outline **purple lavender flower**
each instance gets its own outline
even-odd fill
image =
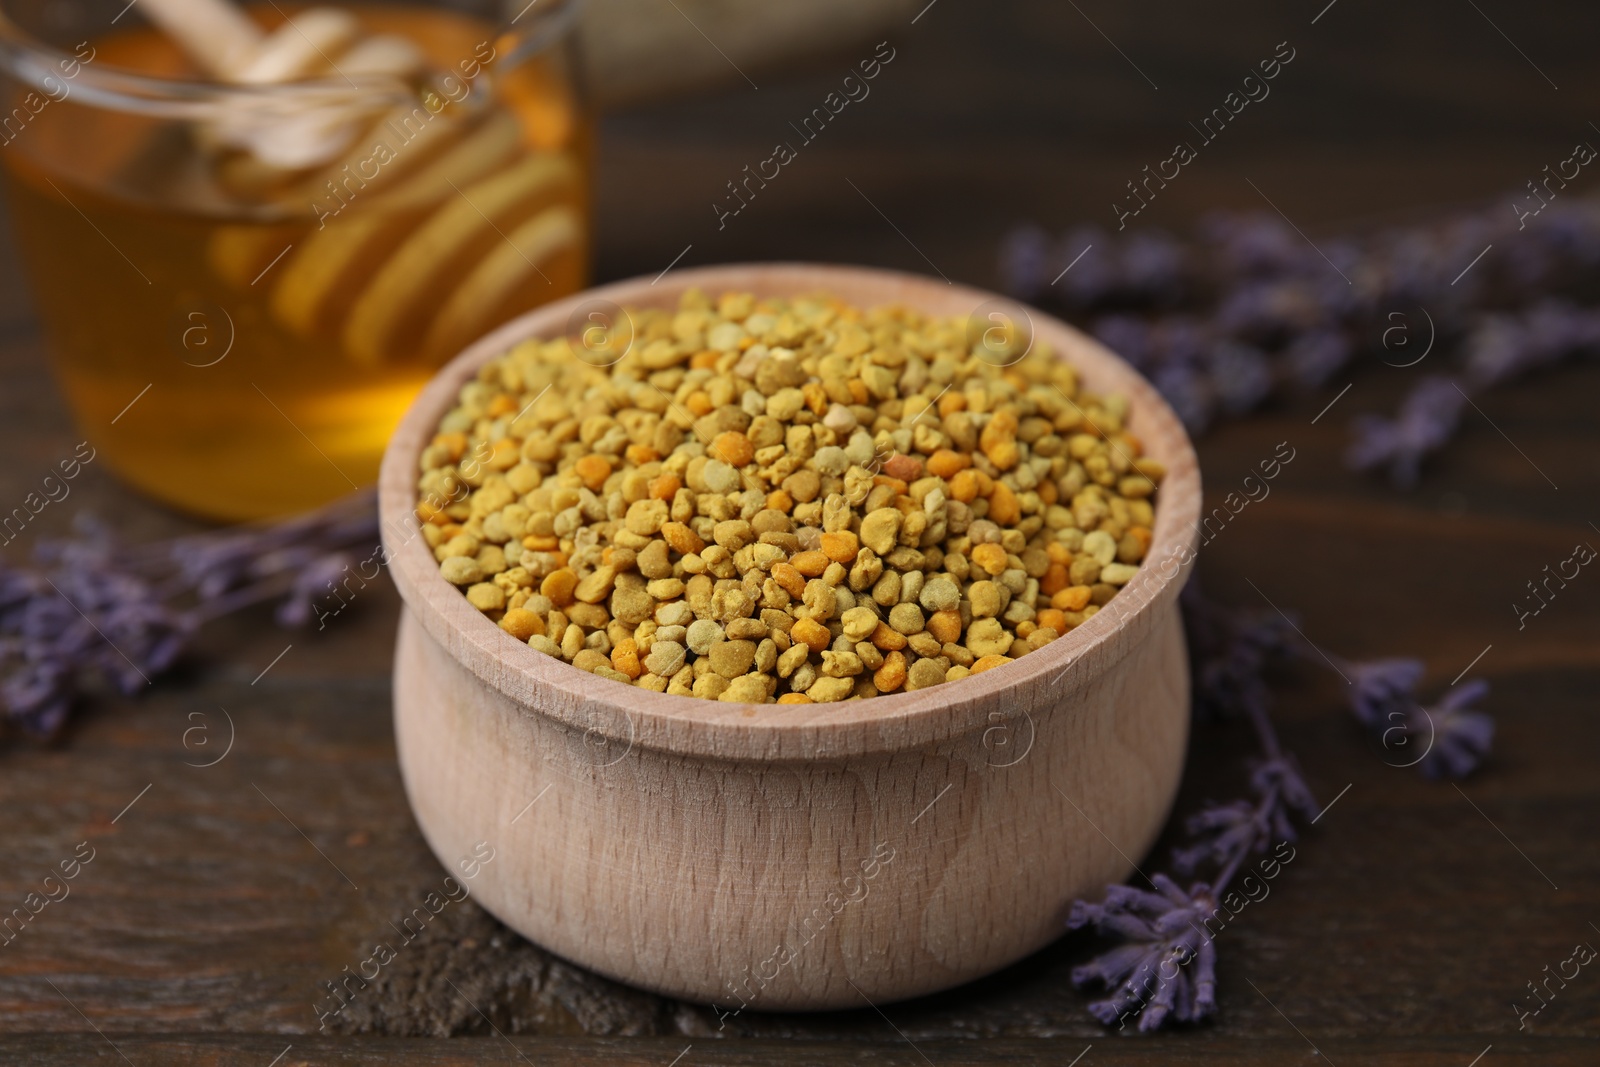
[[[1174,364],[1197,365],[1203,360],[1213,340],[1212,331],[1203,321],[1193,316],[1175,315],[1160,319],[1155,325],[1152,336],[1158,362],[1164,365]]]
[[[1129,235],[1123,243],[1121,262],[1122,285],[1130,292],[1153,297],[1171,297],[1182,288],[1186,256],[1185,248],[1169,234],[1152,230],[1138,230]]]
[[[1387,466],[1393,481],[1401,487],[1412,487],[1418,479],[1423,458],[1443,445],[1454,432],[1466,397],[1453,378],[1433,376],[1423,379],[1406,398],[1397,417],[1393,419],[1370,415],[1358,416],[1354,423],[1355,439],[1347,453],[1347,463],[1355,469],[1364,470]]]
[[[1215,255],[1225,269],[1240,275],[1251,275],[1295,269],[1302,261],[1305,253],[1304,242],[1278,217],[1261,213],[1246,214],[1218,214],[1201,221],[1202,238],[1213,246]]]
[[[1273,841],[1295,841],[1297,836],[1289,817],[1293,812],[1310,821],[1319,813],[1319,807],[1292,753],[1280,752],[1255,764],[1251,774],[1252,788],[1261,796],[1268,799],[1272,826],[1271,840],[1258,840],[1256,850],[1261,852]]]
[[[1352,352],[1348,338],[1343,331],[1332,329],[1316,329],[1298,335],[1288,346],[1285,356],[1290,375],[1302,386],[1309,389],[1321,387],[1350,360]]]
[[[1546,299],[1538,302],[1523,315],[1495,314],[1486,316],[1467,339],[1466,376],[1475,388],[1489,387],[1556,362],[1574,353],[1600,348],[1600,312],[1579,308],[1564,299]]]
[[[1420,710],[1425,714],[1432,732],[1433,742],[1421,763],[1422,771],[1431,778],[1464,778],[1476,769],[1489,752],[1495,731],[1493,719],[1487,714],[1466,707],[1488,694],[1489,683],[1479,678],[1457,689],[1452,688],[1433,706]]]
[[[1380,254],[1386,266],[1386,280],[1379,299],[1382,304],[1411,305],[1442,289],[1448,280],[1444,273],[1442,253],[1433,235],[1424,231],[1411,231],[1384,235],[1381,241]]]
[[[1310,326],[1328,328],[1359,322],[1376,314],[1378,308],[1377,297],[1381,281],[1382,265],[1371,261],[1370,254],[1368,258],[1345,270],[1349,279],[1325,273],[1305,281],[1316,316]]]
[[[1271,367],[1264,353],[1259,348],[1231,341],[1224,341],[1215,346],[1209,354],[1210,382],[1220,408],[1225,414],[1236,416],[1259,406],[1271,392],[1273,381]]]
[[[1270,832],[1270,820],[1262,820],[1257,805],[1242,798],[1224,803],[1210,803],[1185,821],[1185,830],[1198,841],[1193,845],[1173,849],[1173,864],[1181,874],[1191,875],[1208,862],[1220,868],[1227,866],[1235,857],[1255,850],[1263,837]]]
[[[1188,364],[1172,364],[1159,368],[1152,376],[1152,383],[1171,406],[1190,434],[1200,434],[1209,424],[1213,414],[1214,402],[1207,380],[1197,368]]]
[[[1282,748],[1272,724],[1263,672],[1269,661],[1301,650],[1303,641],[1294,625],[1276,613],[1228,608],[1207,599],[1192,580],[1180,595],[1191,660],[1195,708],[1243,715],[1253,725],[1262,754],[1251,766],[1250,787],[1255,799],[1209,804],[1185,822],[1194,843],[1174,850],[1174,866],[1187,876],[1213,865],[1215,876],[1183,893],[1167,875],[1154,876],[1155,894],[1128,887],[1110,887],[1102,905],[1074,901],[1068,928],[1090,925],[1129,941],[1073,970],[1077,987],[1099,984],[1112,992],[1089,1007],[1104,1025],[1138,1016],[1140,1030],[1154,1030],[1169,1021],[1194,1021],[1208,1016],[1214,1006],[1215,954],[1208,933],[1192,941],[1181,927],[1202,928],[1246,860],[1277,842],[1297,840],[1296,819],[1311,822],[1320,809],[1294,757]],[[1421,761],[1425,773],[1435,777],[1470,773],[1488,750],[1494,727],[1487,715],[1467,709],[1487,688],[1479,682],[1450,694],[1433,709],[1420,709],[1410,695],[1423,669],[1416,660],[1393,659],[1343,664],[1340,669],[1352,683],[1352,710],[1371,730],[1401,730],[1408,738],[1429,730],[1430,746]],[[1196,962],[1193,987],[1183,968]]]
[[[1342,661],[1340,669],[1351,681],[1349,704],[1358,721],[1373,733],[1385,750],[1393,752],[1416,743],[1424,747],[1424,754],[1405,766],[1416,764],[1431,778],[1463,778],[1479,765],[1491,747],[1495,724],[1488,714],[1467,708],[1488,693],[1488,683],[1480,679],[1448,692],[1435,706],[1421,707],[1413,691],[1424,672],[1424,665],[1416,659],[1393,658],[1351,663]]]
[[[1275,840],[1295,840],[1292,813],[1311,818],[1316,812],[1315,800],[1292,756],[1283,751],[1270,721],[1268,695],[1263,673],[1269,662],[1294,650],[1297,637],[1292,626],[1276,613],[1225,608],[1204,598],[1195,582],[1189,582],[1180,599],[1189,638],[1196,708],[1223,714],[1244,714],[1255,728],[1264,757],[1252,765],[1251,788],[1258,800],[1210,805],[1188,821],[1188,832],[1198,839],[1194,845],[1174,851],[1177,869],[1192,875],[1203,863],[1214,862],[1220,871],[1212,883],[1223,890],[1248,854],[1266,849]]]
[[[1581,268],[1591,268],[1600,264],[1600,208],[1591,202],[1570,199],[1558,202],[1541,212],[1536,225],[1529,228],[1529,234],[1538,245]]]
[[[1593,351],[1600,348],[1600,309],[1580,308],[1568,301],[1559,299],[1544,299],[1535,304],[1525,315],[1530,342],[1546,363],[1574,351]]]
[[[1396,484],[1413,485],[1426,458],[1449,441],[1471,392],[1588,350],[1600,351],[1600,313],[1543,294],[1571,281],[1571,268],[1600,266],[1600,206],[1568,200],[1543,213],[1539,227],[1511,243],[1512,225],[1496,211],[1346,240],[1322,240],[1320,253],[1270,213],[1212,217],[1188,249],[1142,230],[1119,237],[1085,229],[1061,241],[1058,268],[1095,246],[1049,293],[1069,308],[1116,307],[1095,323],[1095,333],[1146,373],[1194,434],[1219,414],[1239,415],[1260,405],[1284,382],[1319,388],[1349,363],[1359,346],[1391,312],[1426,311],[1447,356],[1456,339],[1466,337],[1462,377],[1436,376],[1420,380],[1393,417],[1359,416],[1347,461],[1358,469],[1386,468]],[[1155,893],[1114,886],[1102,905],[1075,904],[1070,926],[1092,925],[1130,941],[1075,971],[1076,984],[1103,984],[1112,994],[1090,1009],[1105,1023],[1137,1015],[1141,1030],[1209,1015],[1215,997],[1212,948],[1173,931],[1189,912],[1208,914],[1245,859],[1277,840],[1294,840],[1296,824],[1315,817],[1315,801],[1292,756],[1281,749],[1272,726],[1265,672],[1277,658],[1306,653],[1306,643],[1278,614],[1225,609],[1203,600],[1192,581],[1181,598],[1190,648],[1195,713],[1243,716],[1254,726],[1262,750],[1250,773],[1250,798],[1208,805],[1186,822],[1192,840],[1173,855],[1177,869],[1188,874],[1215,867],[1186,894],[1159,874]],[[1433,708],[1422,708],[1412,695],[1423,669],[1416,660],[1395,659],[1343,666],[1352,683],[1351,708],[1367,730],[1428,744],[1415,762],[1431,777],[1466,775],[1480,764],[1493,739],[1493,720],[1469,707],[1487,688],[1480,682],[1451,691]],[[1029,265],[1013,276],[1041,274],[1038,234],[1009,246],[1008,259]],[[1469,323],[1468,316],[1491,286],[1513,309]],[[1498,254],[1478,265],[1491,242]]]
[[[193,628],[157,598],[149,584],[135,576],[119,572],[85,554],[74,566],[43,573],[5,568],[0,583],[4,603],[0,610],[0,698],[9,717],[30,732],[47,736],[59,729],[83,683],[96,677],[129,696],[172,665]]]
[[[1323,285],[1308,279],[1247,279],[1224,296],[1215,313],[1215,324],[1221,332],[1248,339],[1266,341],[1335,321],[1323,303]],[[1340,288],[1349,288],[1340,280]]]
[[[1074,901],[1067,925],[1070,930],[1092,925],[1098,932],[1124,937],[1128,942],[1072,970],[1071,978],[1076,989],[1099,985],[1112,993],[1108,998],[1090,1003],[1089,1009],[1106,1026],[1137,1015],[1139,1031],[1152,1032],[1168,1021],[1199,1022],[1215,1012],[1215,950],[1211,937],[1204,932],[1204,921],[1215,916],[1218,904],[1205,883],[1196,883],[1186,893],[1163,873],[1152,878],[1156,893],[1121,885],[1108,886],[1103,904]]]
[[[1260,279],[1250,279],[1224,294],[1215,312],[1215,323],[1223,333],[1239,336],[1268,336],[1283,326],[1277,304],[1281,286],[1277,282]]]
[[[1331,263],[1337,272],[1330,278],[1324,270],[1315,275],[1330,285],[1336,284],[1348,291],[1353,287],[1349,277],[1358,271],[1364,258],[1363,248],[1359,242],[1349,237],[1335,237],[1330,239],[1320,240],[1318,260],[1325,256],[1324,268]]]
[[[353,558],[346,550],[376,546],[377,520],[373,495],[368,491],[280,524],[194,535],[137,547],[119,545],[109,528],[87,516],[77,517],[74,537],[41,541],[35,548],[38,566],[24,569],[0,562],[0,705],[6,717],[32,733],[48,736],[60,729],[78,695],[98,680],[130,696],[174,664],[188,642],[205,621],[248,605],[290,594],[279,620],[292,623],[308,620],[315,600]]]
[[[1521,372],[1528,353],[1529,340],[1521,322],[1514,316],[1503,314],[1486,315],[1479,325],[1466,339],[1466,379],[1479,388],[1487,387],[1511,378]]]
[[[1370,728],[1385,728],[1392,724],[1396,713],[1404,713],[1415,705],[1414,687],[1424,674],[1424,666],[1419,660],[1406,658],[1391,658],[1343,664],[1342,669],[1350,679],[1349,704],[1358,721]]]
[[[1190,581],[1180,597],[1189,645],[1196,711],[1202,714],[1223,715],[1267,710],[1267,689],[1263,674],[1269,664],[1296,651],[1298,637],[1291,623],[1273,611],[1256,611],[1225,607],[1203,596],[1198,581]]]
[[[1048,265],[1051,258],[1050,240],[1045,231],[1038,226],[1030,225],[1014,229],[1007,234],[1002,243],[1000,255],[1000,272],[1004,289],[1023,299],[1034,300],[1049,283]]]
[[[1293,757],[1282,752],[1252,765],[1251,787],[1259,799],[1254,803],[1241,799],[1222,804],[1211,804],[1186,820],[1186,831],[1197,840],[1190,846],[1174,849],[1174,866],[1182,873],[1192,875],[1208,862],[1215,865],[1219,873],[1212,881],[1220,888],[1226,887],[1245,859],[1252,854],[1266,851],[1275,841],[1294,841],[1299,839],[1290,816],[1297,813],[1308,821],[1318,813],[1316,802]]]
[[[1222,664],[1228,690],[1250,706],[1242,708],[1255,730],[1264,756],[1253,765],[1250,781],[1257,800],[1210,805],[1188,820],[1188,831],[1198,839],[1194,845],[1174,851],[1177,869],[1189,873],[1210,862],[1218,871],[1211,883],[1196,882],[1186,894],[1165,874],[1154,875],[1155,893],[1124,886],[1110,886],[1102,905],[1075,901],[1068,922],[1070,930],[1093,924],[1100,932],[1118,935],[1129,941],[1073,970],[1072,979],[1077,988],[1098,984],[1112,993],[1089,1008],[1107,1026],[1137,1014],[1141,1031],[1155,1030],[1169,1021],[1197,1021],[1211,1015],[1215,1005],[1215,950],[1204,922],[1217,916],[1217,899],[1247,859],[1278,841],[1296,839],[1292,816],[1315,817],[1316,803],[1293,757],[1282,750],[1268,714],[1260,669],[1265,659],[1290,647],[1281,622],[1270,625],[1253,613],[1225,609],[1205,599],[1192,581],[1181,596],[1195,664]],[[1228,699],[1229,692],[1213,692],[1210,699]]]
[[[70,652],[51,639],[62,630],[58,619],[41,617],[43,613],[34,605],[42,600],[45,583],[36,575],[0,566],[0,645],[0,664],[5,672],[0,684],[0,696],[10,717],[31,732],[42,735],[53,734],[63,722],[71,705]]]
[[[1516,289],[1529,290],[1545,285],[1559,268],[1556,256],[1548,245],[1536,240],[1508,241],[1501,261],[1509,280]]]
[[[1152,330],[1145,321],[1134,316],[1118,314],[1100,317],[1094,324],[1093,333],[1099,341],[1138,369],[1147,370],[1152,363]]]

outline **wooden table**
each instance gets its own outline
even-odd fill
[[[1334,388],[1209,434],[1200,449],[1215,499],[1285,439],[1299,454],[1272,492],[1203,551],[1204,582],[1220,600],[1250,602],[1252,582],[1298,612],[1311,639],[1354,657],[1411,654],[1426,660],[1430,695],[1467,669],[1491,680],[1499,734],[1490,764],[1457,790],[1384,765],[1342,711],[1337,685],[1308,667],[1281,676],[1277,714],[1319,797],[1339,800],[1301,844],[1298,858],[1220,940],[1220,1016],[1212,1026],[1148,1039],[1112,1034],[1092,1022],[1067,977],[1092,944],[1070,936],[1000,975],[936,998],[839,1015],[746,1018],[719,1036],[707,1011],[628,991],[542,955],[468,904],[451,908],[340,1021],[375,1034],[319,1033],[312,1003],[443,876],[412,822],[396,769],[389,720],[389,671],[398,599],[377,587],[322,632],[280,632],[262,612],[211,626],[184,667],[137,699],[97,698],[57,746],[12,742],[0,751],[0,906],[9,911],[84,840],[95,859],[0,957],[0,1061],[47,1064],[540,1063],[981,1063],[1035,1061],[1097,1063],[1297,1063],[1316,1055],[1340,1064],[1594,1063],[1600,1024],[1600,975],[1584,971],[1521,1033],[1511,1004],[1582,941],[1600,941],[1600,852],[1596,846],[1600,592],[1579,584],[1520,634],[1508,602],[1598,522],[1594,366],[1563,368],[1492,394],[1412,495],[1346,472],[1339,460],[1353,412],[1392,410],[1416,374],[1370,365],[1329,417],[1310,423]],[[1298,51],[1267,100],[1247,114],[1139,222],[1179,228],[1210,207],[1262,208],[1252,182],[1305,231],[1508,195],[1593,131],[1595,21],[1576,0],[1521,10],[1502,3],[1387,7],[1233,1],[1199,13],[1175,2],[980,5],[941,0],[892,40],[898,53],[872,87],[722,231],[710,204],[840,80],[857,55],[803,78],[751,70],[761,88],[609,117],[600,144],[600,277],[659,272],[670,263],[769,258],[865,261],[992,286],[998,237],[1015,222],[1109,224],[1121,187],[1285,39]],[[0,500],[20,499],[76,439],[52,384],[13,256],[0,260]],[[138,539],[185,527],[92,468],[35,526],[58,533],[79,508],[92,508]],[[1241,793],[1245,736],[1237,725],[1198,729],[1178,810]],[[201,768],[227,737],[230,718],[236,741],[221,763]]]

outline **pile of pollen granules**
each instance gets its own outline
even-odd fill
[[[932,317],[899,307],[859,309],[827,296],[782,300],[690,291],[677,309],[626,312],[626,347],[592,347],[566,339],[526,341],[482,367],[422,453],[417,515],[444,577],[512,637],[591,674],[661,692],[738,702],[820,703],[920,689],[965,678],[1036,651],[1092,616],[1133,577],[1152,543],[1153,497],[1164,472],[1126,429],[1126,399],[1082,393],[1073,368],[1014,331],[974,331],[966,319]]]

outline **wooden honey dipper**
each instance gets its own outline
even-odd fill
[[[265,31],[228,0],[144,0],[142,8],[147,18],[182,47],[195,62],[220,82],[242,85],[272,85],[323,75],[357,78],[414,78],[424,71],[427,59],[411,41],[393,34],[361,37],[359,21],[350,13],[336,8],[311,8],[289,17],[273,31]],[[292,170],[330,162],[361,132],[349,107],[306,108],[299,113],[225,115],[215,131],[224,143],[248,150],[266,165]]]
[[[558,152],[529,152],[517,120],[504,112],[446,117],[409,103],[373,119],[372,107],[297,101],[283,107],[225,115],[201,131],[200,141],[247,154],[247,164],[277,175],[311,172],[297,187],[339,209],[315,208],[319,225],[293,243],[273,279],[270,306],[277,322],[298,336],[335,335],[350,358],[371,365],[416,355],[444,357],[513,312],[538,303],[549,282],[539,265],[581,245],[584,229],[574,208],[580,177],[570,157]],[[426,56],[410,40],[393,34],[362,35],[360,21],[343,9],[311,7],[267,32],[228,0],[142,0],[146,16],[216,80],[239,85],[270,85],[321,77],[417,84],[429,74]],[[221,227],[212,238],[210,259],[218,273],[243,289],[284,249],[286,227],[251,225]],[[344,195],[369,201],[343,219]],[[351,177],[351,166],[371,165],[376,157],[382,165]]]

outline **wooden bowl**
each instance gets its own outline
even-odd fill
[[[1058,320],[1030,311],[1035,335],[1073,363],[1092,392],[1119,391],[1131,400],[1130,429],[1166,467],[1147,564],[1111,603],[1082,626],[1019,661],[952,684],[860,702],[806,705],[740,705],[650,692],[596,677],[528,648],[498,628],[443,579],[413,517],[420,453],[465,381],[518,340],[561,335],[575,309],[599,298],[624,306],[672,306],[689,287],[785,296],[825,290],[860,306],[899,303],[942,315],[970,315],[994,295],[925,278],[853,267],[753,264],[689,270],[608,285],[530,312],[470,347],[424,388],[390,442],[381,470],[381,512],[392,575],[404,599],[394,678],[397,746],[410,801],[430,847],[485,907],[517,931],[565,958],[629,984],[738,1011],[861,1007],[949,988],[1002,968],[1060,936],[1070,902],[1127,876],[1163,826],[1180,778],[1187,737],[1189,684],[1177,596],[1193,553],[1201,491],[1196,459],[1179,421],[1147,381],[1104,348]]]

